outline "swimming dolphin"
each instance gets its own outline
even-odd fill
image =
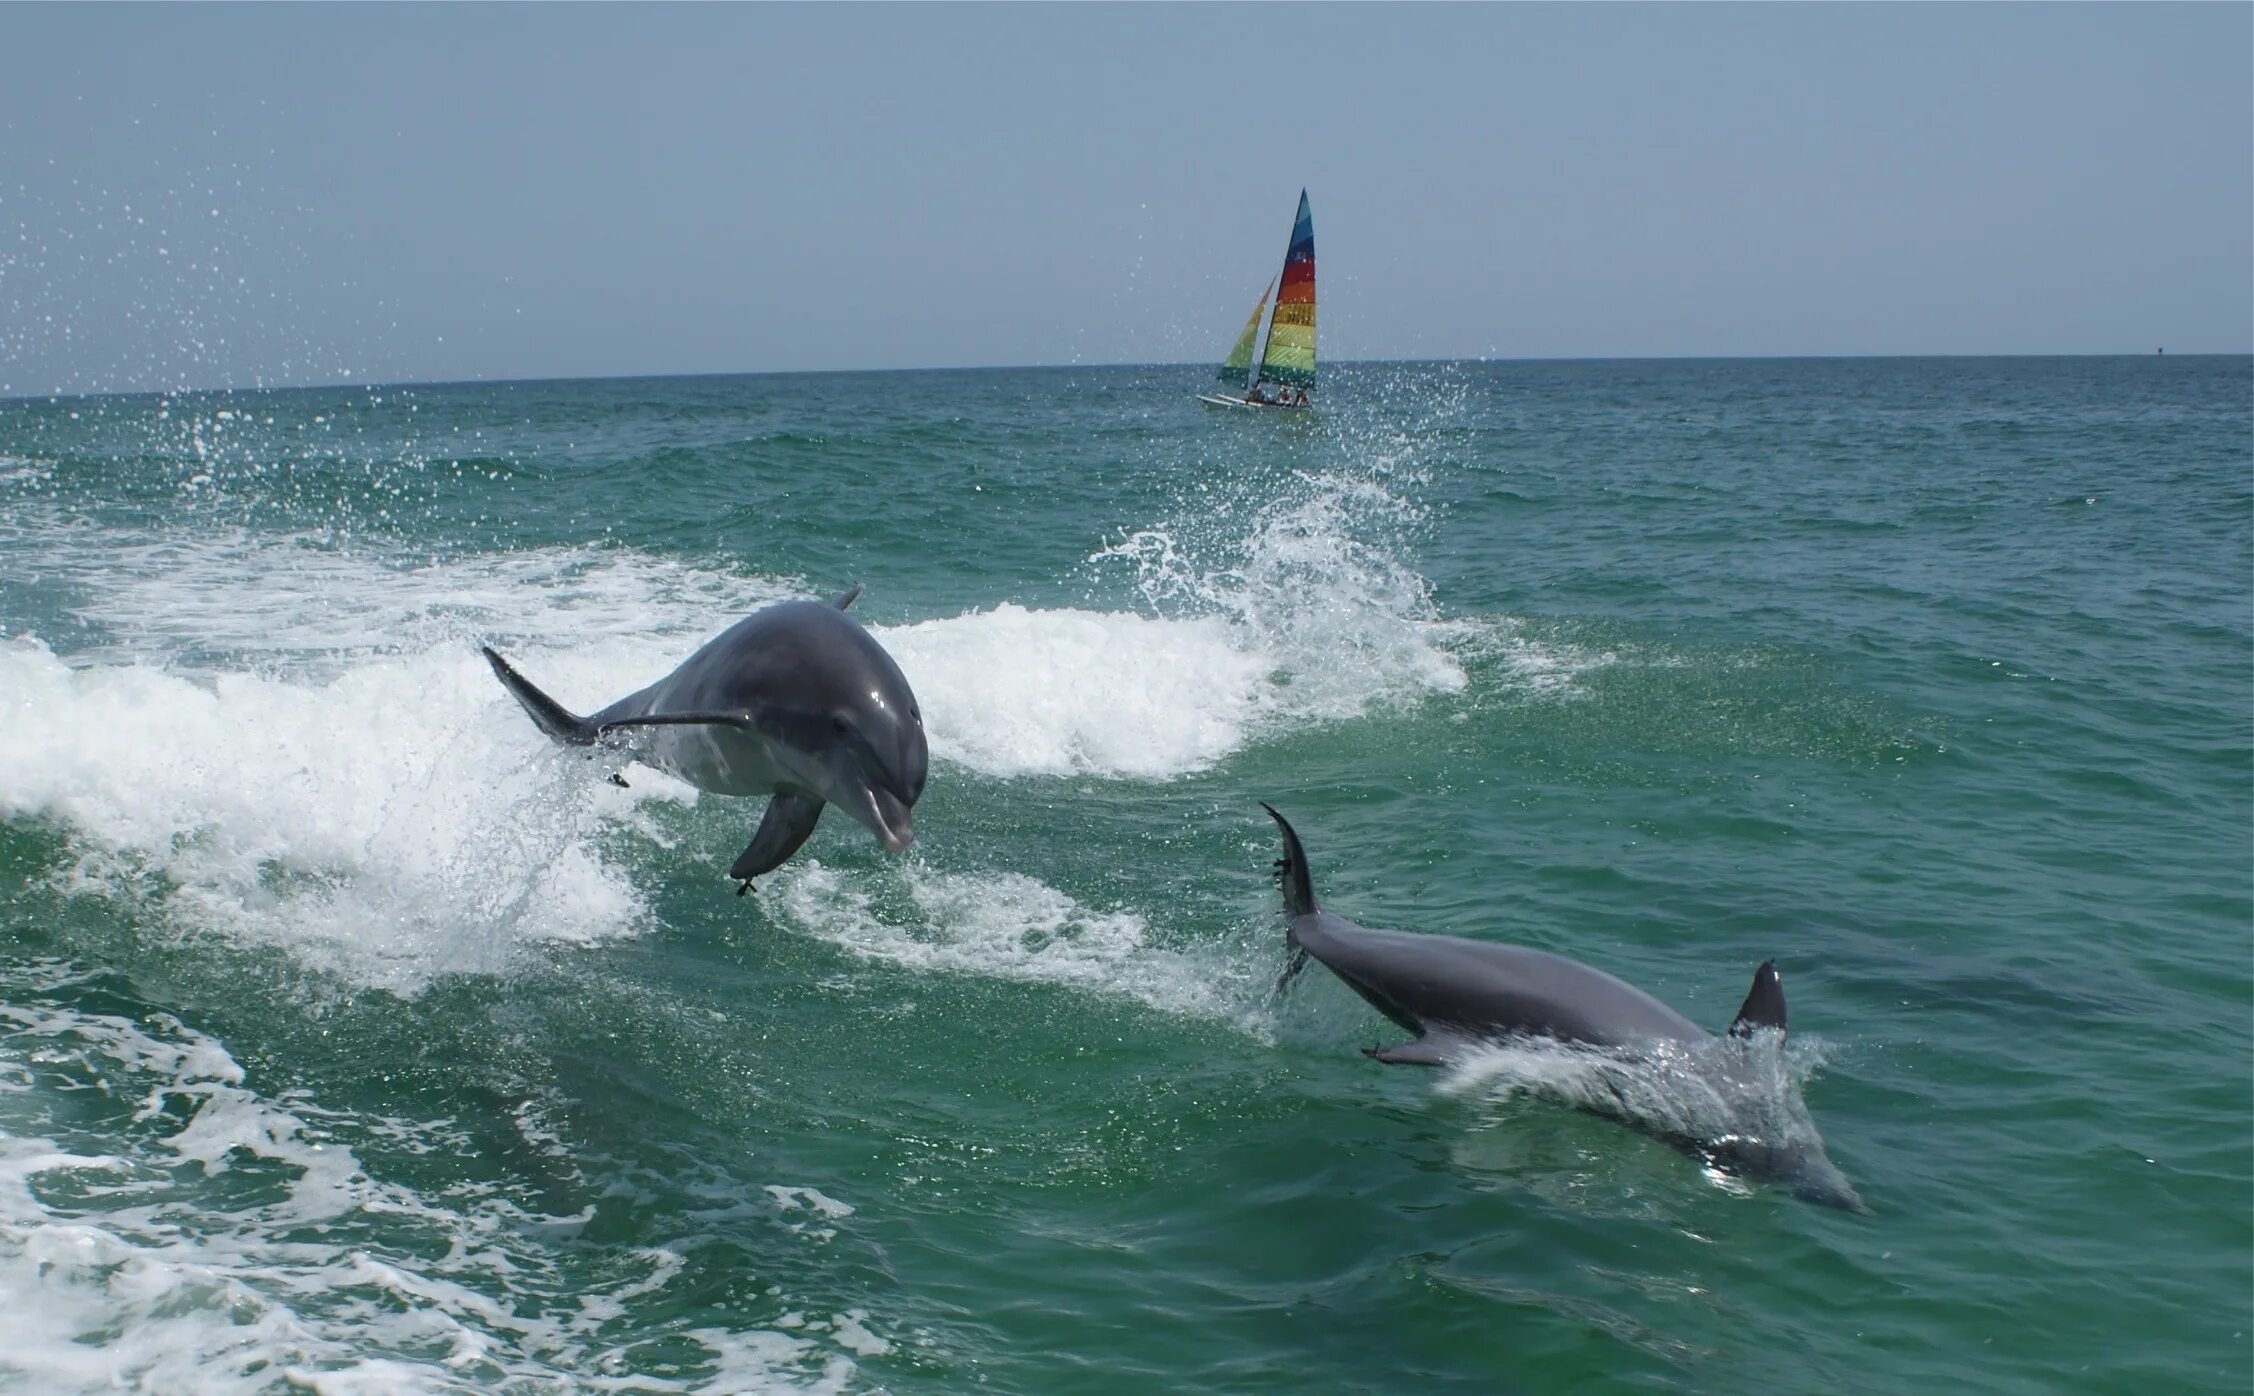
[[[1746,1053],[1722,1050],[1715,1037],[1650,995],[1594,967],[1538,949],[1443,935],[1366,929],[1318,906],[1300,840],[1282,814],[1262,803],[1281,831],[1285,855],[1275,864],[1286,913],[1289,960],[1275,987],[1282,993],[1313,956],[1386,1017],[1416,1035],[1410,1042],[1365,1049],[1365,1054],[1383,1063],[1446,1066],[1500,1041],[1535,1038],[1608,1050],[1628,1058],[1651,1052],[1701,1075],[1700,1093],[1721,1104],[1695,1131],[1637,1116],[1622,1098],[1623,1119],[1733,1173],[1785,1183],[1805,1199],[1860,1212],[1869,1210],[1826,1155],[1810,1127],[1758,1080]],[[1727,1034],[1748,1040],[1761,1029],[1784,1033],[1787,1009],[1774,961],[1762,963]]]
[[[845,610],[862,591],[858,584],[826,604],[794,600],[759,610],[709,641],[666,677],[588,717],[575,716],[535,687],[490,646],[481,649],[497,677],[542,730],[561,743],[588,746],[616,741],[628,756],[715,794],[773,796],[755,835],[727,874],[740,882],[738,894],[793,855],[811,834],[825,804],[837,804],[897,854],[914,840],[910,809],[926,786],[928,752],[919,707],[897,664]]]

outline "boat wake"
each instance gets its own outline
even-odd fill
[[[318,537],[220,529],[158,536],[31,529],[15,550],[71,606],[74,646],[25,634],[0,639],[0,683],[20,717],[0,727],[0,818],[51,821],[65,832],[69,856],[47,876],[55,893],[101,892],[154,904],[177,927],[272,946],[348,982],[413,995],[437,975],[503,973],[528,943],[586,944],[645,932],[653,916],[632,865],[680,837],[693,790],[650,772],[623,791],[541,739],[493,682],[474,645],[495,640],[564,704],[587,711],[665,671],[728,620],[814,585],[621,550],[563,548],[433,559],[328,547]],[[1464,673],[1415,573],[1361,533],[1395,506],[1381,488],[1341,478],[1309,481],[1299,496],[1268,505],[1200,566],[1180,533],[1136,532],[1098,557],[1132,564],[1139,609],[997,607],[873,629],[919,690],[935,757],[971,776],[1164,780],[1203,769],[1264,738],[1464,686]]]
[[[804,1310],[773,1288],[729,1324],[695,1323],[711,1310],[680,1292],[695,1289],[706,1244],[734,1255],[748,1220],[714,1216],[657,1245],[607,1244],[588,1235],[595,1208],[554,1216],[527,1204],[510,1180],[461,1178],[419,1190],[384,1175],[429,1174],[428,1158],[476,1158],[479,1146],[454,1123],[331,1112],[301,1089],[278,1098],[259,1093],[224,1044],[159,1012],[131,1018],[71,1006],[81,977],[57,962],[0,969],[0,1289],[9,1317],[0,1380],[43,1391],[322,1389],[326,1392],[574,1387],[598,1372],[660,1364],[679,1380],[636,1380],[634,1390],[844,1391],[862,1359],[892,1351],[865,1310]],[[854,1209],[813,1189],[782,1182],[753,1193],[751,1225],[773,1252],[829,1246]],[[513,1121],[525,1149],[559,1151],[529,1105]],[[672,1309],[683,1317],[652,1323],[652,1309]]]

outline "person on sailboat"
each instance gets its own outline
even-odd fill
[[[1305,387],[1296,389],[1291,403],[1293,407],[1303,408],[1309,406],[1309,399]]]

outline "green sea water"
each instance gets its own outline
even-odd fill
[[[428,386],[0,402],[0,1389],[188,1391],[2247,1391],[2254,1281],[2254,367],[2244,358],[1346,365],[1306,416],[1206,413],[1201,369],[1090,369]],[[1278,1002],[1281,932],[1264,799],[1293,817],[1327,906],[1363,923],[1541,946],[1606,968],[1718,1030],[1763,958],[1778,961],[1792,1012],[1779,1083],[1873,1210],[1856,1216],[1725,1175],[1614,1117],[1575,1063],[1532,1047],[1440,1072],[1378,1066],[1358,1050],[1402,1035],[1317,968]],[[759,810],[548,747],[479,661],[486,641],[582,711],[644,684],[758,605],[859,583],[859,614],[917,689],[935,756],[914,850],[896,859],[842,818],[746,899],[723,878]]]

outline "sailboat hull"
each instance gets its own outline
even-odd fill
[[[1243,398],[1217,394],[1198,394],[1196,400],[1210,407],[1227,409],[1276,410],[1301,410],[1294,404],[1270,402],[1255,403]]]

